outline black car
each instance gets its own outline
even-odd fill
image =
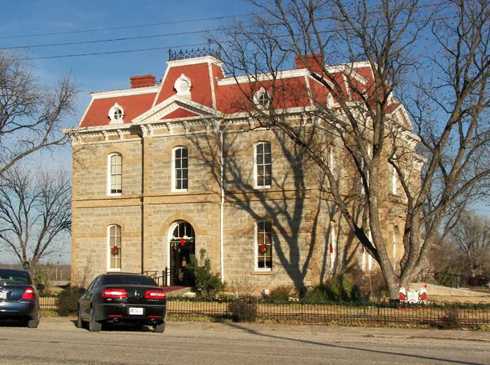
[[[33,284],[29,272],[22,270],[4,269],[0,269],[0,320],[8,319],[21,320],[30,328],[37,328],[39,324],[39,303],[37,290]]]
[[[77,324],[81,329],[86,322],[90,331],[100,331],[103,323],[132,322],[141,325],[152,325],[155,332],[163,332],[165,328],[166,304],[166,298],[164,290],[158,286],[152,278],[140,274],[124,273],[108,273],[96,277],[89,286],[79,300],[78,305],[78,319]]]

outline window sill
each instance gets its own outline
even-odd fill
[[[264,190],[271,189],[271,185],[266,185],[268,186],[255,186],[254,188],[258,190]]]
[[[171,192],[174,193],[188,193],[188,189],[172,189]]]
[[[271,275],[272,273],[272,269],[268,270],[256,270],[258,269],[254,270],[252,274],[257,275]]]
[[[122,193],[108,193],[107,196],[110,197],[118,197],[122,196]]]
[[[118,269],[112,268],[108,268],[107,272],[120,272],[121,270],[119,267]]]

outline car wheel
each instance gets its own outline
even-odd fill
[[[99,322],[95,320],[95,311],[93,307],[90,312],[89,331],[92,332],[97,332],[101,330],[102,326],[103,325]]]
[[[165,330],[165,322],[160,323],[153,326],[153,331],[157,333],[163,333]]]
[[[36,315],[35,317],[28,320],[27,323],[27,327],[30,328],[37,328],[39,324],[39,315]]]

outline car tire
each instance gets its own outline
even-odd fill
[[[76,324],[77,328],[84,328],[84,323],[81,317],[80,308],[77,313],[78,313],[77,316],[77,320]]]
[[[165,322],[162,322],[153,326],[153,332],[159,333],[163,333],[165,330]]]
[[[101,330],[102,328],[102,324],[99,322],[95,320],[95,311],[93,307],[90,312],[89,329],[90,332],[97,332]]]
[[[35,317],[28,320],[26,324],[28,328],[37,328],[39,324],[40,320],[39,319],[39,315],[36,315]]]

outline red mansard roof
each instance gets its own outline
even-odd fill
[[[190,118],[217,113],[228,115],[250,110],[250,101],[255,92],[262,88],[273,94],[273,107],[278,109],[303,108],[316,103],[326,104],[328,92],[324,85],[313,78],[307,69],[297,69],[281,72],[273,84],[270,78],[263,76],[258,82],[252,82],[247,77],[233,78],[225,78],[221,62],[213,57],[207,56],[198,58],[169,61],[167,69],[160,84],[147,87],[135,87],[125,90],[96,93],[92,94],[92,100],[80,122],[80,127],[99,127],[108,125],[110,121],[108,115],[109,109],[117,103],[124,110],[123,123],[143,122],[149,116],[162,111],[159,115],[161,120],[169,120],[181,118]],[[372,73],[369,65],[361,63],[354,66],[355,78],[355,86],[368,89],[372,79]],[[186,95],[177,95],[174,84],[182,74],[191,81],[190,97]],[[342,88],[342,92],[349,93],[349,88],[342,74],[342,66],[333,66],[332,70],[335,80]],[[145,75],[146,79],[153,76]],[[164,108],[169,108],[167,114]]]
[[[91,127],[108,125],[110,120],[108,116],[109,109],[116,103],[120,105],[124,111],[123,120],[125,124],[131,123],[133,119],[150,109],[156,96],[156,92],[143,94],[120,96],[102,98],[93,98],[87,110],[80,123],[80,127]]]

